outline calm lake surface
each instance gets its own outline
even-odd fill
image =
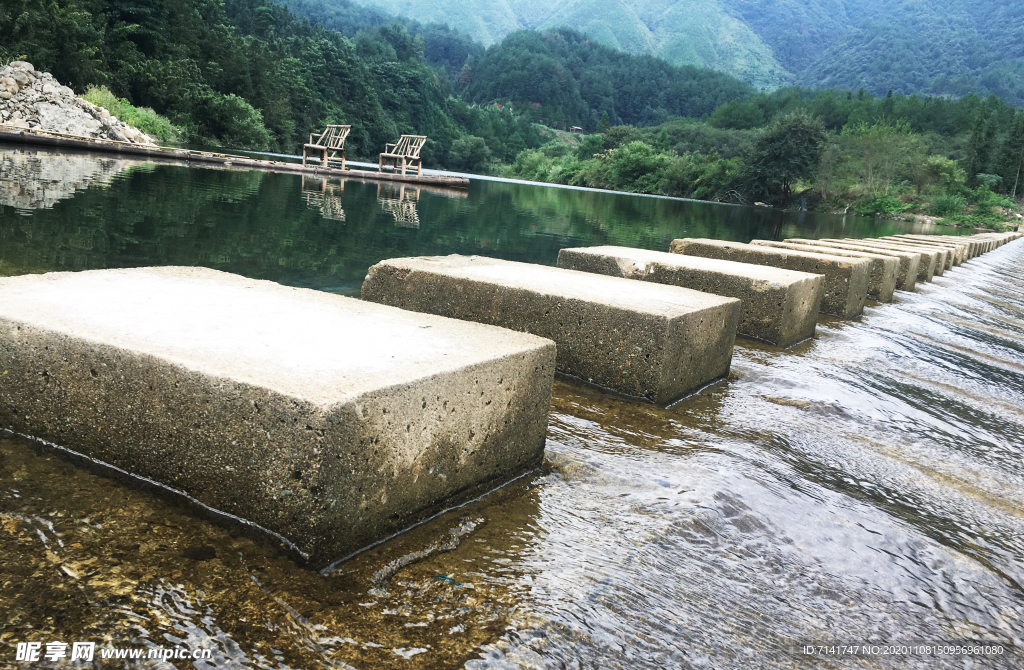
[[[785,351],[739,339],[728,378],[665,410],[556,380],[545,467],[470,505],[441,516],[322,574],[298,568],[276,550],[195,516],[178,501],[70,463],[56,450],[0,432],[0,667],[14,666],[16,641],[93,641],[112,646],[212,648],[212,661],[147,661],[127,668],[631,668],[1020,668],[1024,659],[1024,241],[967,262],[887,305],[871,304],[858,322],[821,319],[817,338]],[[387,257],[463,253],[553,264],[561,247],[615,244],[665,250],[672,238],[866,237],[910,231],[909,224],[480,181],[463,192],[144,163],[0,147],[0,275],[152,265],[200,265],[297,286],[356,295],[368,266]],[[1001,653],[978,656],[917,653],[840,656],[808,655],[803,645],[962,644],[968,640],[1000,645]]]

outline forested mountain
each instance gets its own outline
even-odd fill
[[[686,0],[552,0],[548,2],[503,0],[354,0],[363,5],[423,21],[446,23],[489,47],[516,30],[567,27],[585,32],[591,39],[631,53],[656,55],[676,64],[702,65],[735,75],[757,87],[770,89],[790,83],[813,87],[864,88],[879,96],[891,89],[897,92],[962,95],[968,92],[994,93],[1016,104],[1024,104],[1024,2],[991,0]],[[303,0],[328,7],[347,0]]]
[[[512,161],[521,150],[539,146],[542,140],[536,121],[563,128],[573,123],[595,131],[600,124],[653,124],[671,117],[708,115],[719,105],[754,93],[743,81],[709,69],[675,66],[648,56],[635,56],[593,43],[570,31],[510,35],[506,43],[485,53],[477,43],[446,26],[393,18],[346,2],[325,7],[312,0],[287,0],[290,6],[316,19],[296,18],[287,7],[267,0],[70,0],[42,3],[33,0],[6,0],[0,7],[0,63],[22,57],[82,93],[91,85],[103,85],[133,105],[151,107],[185,129],[186,137],[199,141],[218,140],[232,147],[295,151],[310,133],[328,123],[352,123],[348,154],[368,158],[402,133],[427,134],[431,139],[422,153],[428,165],[481,171],[488,160]]]
[[[468,60],[459,82],[466,87],[464,97],[471,102],[510,101],[539,107],[538,116],[553,126],[579,125],[590,131],[596,130],[604,118],[604,125],[652,125],[674,117],[701,117],[709,114],[725,102],[746,97],[753,93],[750,86],[735,78],[709,69],[686,66],[678,67],[651,56],[635,56],[592,42],[580,33],[566,29],[550,31],[520,31],[509,35],[499,44]]]
[[[880,95],[890,88],[897,92],[960,95],[974,92],[982,95],[993,93],[1014,104],[1024,105],[1024,2],[981,0],[932,0],[928,2],[902,0],[888,3],[882,11],[855,26],[833,44],[797,78],[803,85],[822,87],[865,88]]]

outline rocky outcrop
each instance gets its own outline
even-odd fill
[[[35,129],[78,136],[150,145],[154,144],[153,140],[144,133],[120,121],[106,110],[76,96],[73,90],[60,84],[50,73],[36,71],[31,64],[23,61],[15,61],[0,69],[0,125],[26,129]]]

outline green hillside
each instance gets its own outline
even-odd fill
[[[567,27],[586,33],[591,40],[631,53],[655,55],[675,64],[706,66],[735,75],[758,88],[773,89],[792,83],[814,87],[849,87],[883,95],[889,90],[943,95],[996,94],[1016,104],[1024,104],[1024,2],[985,0],[609,0],[525,0],[453,0],[443,4],[430,0],[353,0],[360,5],[425,22],[446,23],[487,47],[497,43],[514,30]],[[350,0],[303,0],[328,6]]]
[[[487,46],[500,42],[510,32],[521,29],[566,27],[585,32],[594,40],[630,53],[655,55],[678,65],[707,66],[735,75],[758,87],[775,88],[792,80],[792,75],[776,60],[771,49],[756,32],[730,10],[727,0],[565,0],[514,2],[510,0],[452,0],[443,4],[427,0],[356,0],[359,4],[421,21],[446,23]],[[319,0],[327,6],[338,0]]]
[[[957,95],[993,93],[1014,104],[1024,105],[1024,2],[991,2],[987,0],[933,0],[929,2],[904,0],[892,3],[879,15],[848,31],[798,76],[801,84],[823,87],[863,88],[874,93],[883,93],[890,88],[897,92]]]

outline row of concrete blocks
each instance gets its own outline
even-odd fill
[[[0,426],[50,442],[178,491],[198,505],[254,523],[315,566],[325,565],[537,466],[542,459],[554,369],[596,385],[664,404],[728,373],[736,332],[785,345],[813,335],[817,311],[864,303],[857,287],[867,286],[874,259],[707,241],[676,240],[673,252],[739,255],[730,260],[617,248],[563,249],[556,268],[473,257],[394,259],[372,267],[360,301],[199,268],[149,268],[0,278]],[[974,236],[969,243],[941,243],[943,262],[961,260],[1008,240],[1010,236]],[[919,246],[936,244],[931,238],[898,243]],[[931,248],[917,255],[940,258]]]

